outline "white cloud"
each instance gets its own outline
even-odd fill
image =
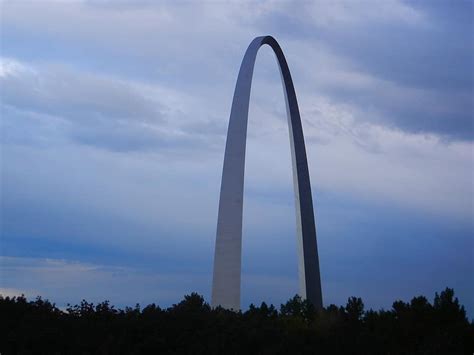
[[[2,105],[8,112],[32,116],[36,115],[39,120],[42,115],[45,126],[51,120],[57,121],[57,128],[63,131],[65,135],[79,142],[120,151],[143,149],[150,147],[165,147],[180,142],[184,147],[195,144],[215,133],[223,134],[224,126],[208,115],[209,111],[200,109],[200,98],[163,86],[135,81],[127,81],[114,77],[74,70],[68,67],[53,65],[35,66],[17,61],[2,59],[2,74],[0,81],[3,87],[2,96]],[[18,119],[15,126],[12,121],[11,129],[18,130],[23,122]],[[9,116],[8,121],[15,120]]]
[[[207,294],[208,277],[195,275],[191,277],[189,273],[161,273],[128,267],[92,264],[60,259],[10,257],[0,256],[0,264],[2,268],[2,286],[0,294],[5,295],[18,295],[23,293],[30,299],[39,295],[63,307],[68,303],[74,304],[79,302],[83,299],[95,303],[110,299],[112,304],[123,307],[125,305],[134,306],[128,302],[133,300],[144,305],[154,302],[162,306],[167,306],[178,301],[184,295],[195,291]]]
[[[23,295],[27,297],[34,297],[39,294],[37,293],[39,292],[28,290],[23,290],[11,288],[2,288],[4,287],[0,288],[0,295],[4,297],[11,297],[9,298],[17,297]]]
[[[84,210],[95,210],[98,215],[109,214],[151,230],[166,226],[180,225],[183,234],[195,229],[212,239],[225,137],[229,108],[221,103],[214,108],[216,97],[177,91],[164,86],[87,73],[52,68],[53,76],[43,67],[17,62],[16,67],[28,68],[26,77],[21,70],[6,76],[8,85],[22,86],[19,93],[5,104],[15,104],[14,99],[23,100],[14,106],[22,115],[9,115],[4,122],[11,138],[4,147],[3,186],[12,191],[28,191],[26,203],[47,200],[59,211],[63,203]],[[377,114],[352,105],[332,101],[329,97],[309,95],[304,90],[299,96],[314,189],[346,194],[357,199],[390,203],[456,218],[469,219],[471,215],[472,143],[463,142],[447,143],[432,135],[412,134],[357,120],[360,115]],[[293,224],[293,219],[283,219],[289,207],[266,205],[265,201],[254,201],[253,193],[271,194],[291,190],[291,169],[287,128],[282,94],[276,67],[268,51],[263,53],[256,69],[249,123],[246,191],[252,191],[247,199],[246,209],[265,212],[248,215],[246,223],[258,229],[272,220]],[[31,134],[31,141],[54,142],[39,149],[18,144]],[[69,112],[74,107],[87,114],[99,112],[99,116],[84,121],[76,112]],[[130,141],[148,145],[146,149],[126,150]],[[154,120],[150,117],[158,108],[161,116]],[[140,237],[150,243],[151,234],[146,233]],[[180,224],[181,216],[187,216],[185,225]],[[33,97],[34,105],[28,105],[28,97]],[[82,236],[91,242],[97,237]],[[120,127],[125,123],[126,129],[122,135]],[[124,235],[122,243],[129,244]],[[80,183],[80,191],[73,187]],[[51,103],[62,101],[60,106]],[[261,64],[269,64],[269,70]],[[103,151],[104,146],[112,152]]]
[[[412,25],[425,25],[427,21],[424,14],[400,0],[386,0],[382,2],[376,1],[328,1],[322,0],[310,2],[304,7],[305,11],[315,23],[317,26],[326,27],[336,26],[343,27],[349,27],[364,24],[368,22],[401,22]]]
[[[32,68],[25,65],[18,61],[11,58],[0,57],[0,77],[3,78],[11,76],[16,76],[29,73],[32,74]]]

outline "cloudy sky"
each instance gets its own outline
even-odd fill
[[[155,302],[165,307],[178,301],[186,293],[196,291],[210,299],[218,199],[227,125],[236,77],[246,47],[255,36],[271,34],[279,41],[290,65],[300,106],[312,182],[325,304],[344,304],[348,296],[362,296],[368,307],[390,308],[392,301],[422,294],[430,297],[449,285],[474,317],[473,166],[473,1],[385,1],[243,2],[187,2],[63,1],[1,2],[1,198],[0,293],[48,297],[60,306],[86,299],[96,302],[107,299],[120,306]],[[298,292],[294,206],[288,131],[279,71],[270,48],[262,47],[256,63],[249,118],[244,215],[242,306],[264,300],[279,304]]]

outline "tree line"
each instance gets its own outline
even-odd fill
[[[362,298],[350,297],[345,306],[331,305],[317,312],[311,304],[297,295],[278,308],[263,302],[260,306],[250,305],[249,310],[236,312],[218,308],[212,309],[201,295],[194,293],[184,296],[183,300],[164,310],[155,304],[117,309],[107,301],[95,305],[84,300],[78,305],[68,305],[67,310],[61,310],[53,303],[40,297],[29,301],[22,295],[18,297],[0,297],[0,351],[1,355],[14,354],[353,354],[472,354],[474,350],[474,323],[467,319],[465,310],[449,287],[437,294],[431,304],[425,296],[414,297],[410,302],[395,301],[391,310],[366,310]]]

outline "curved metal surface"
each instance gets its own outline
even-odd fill
[[[279,65],[285,96],[289,128],[295,198],[298,253],[298,266],[300,290],[300,297],[309,300],[317,309],[322,308],[322,295],[314,216],[310,181],[302,127],[296,95],[287,62],[277,41],[271,36],[256,37],[250,44],[244,56],[240,69],[235,89],[228,128],[220,195],[214,263],[212,294],[212,305],[236,310],[240,308],[242,226],[245,156],[248,116],[251,85],[256,56],[260,47],[266,44],[270,46],[275,54]]]

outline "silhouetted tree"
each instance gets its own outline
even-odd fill
[[[364,304],[361,298],[351,297],[350,297],[346,305],[345,310],[347,312],[347,316],[350,321],[360,321],[364,313]]]
[[[474,324],[467,321],[465,309],[454,295],[454,291],[448,288],[436,295],[432,304],[423,296],[414,297],[410,302],[395,301],[391,310],[365,311],[362,298],[350,297],[345,307],[331,305],[320,311],[316,311],[311,304],[297,295],[281,306],[279,311],[264,302],[258,307],[252,304],[244,313],[217,308],[212,309],[202,296],[195,293],[185,296],[183,300],[165,310],[154,304],[116,309],[107,300],[95,305],[84,300],[79,305],[69,306],[63,311],[50,302],[39,297],[29,302],[23,295],[18,297],[0,297],[0,351],[1,355],[12,354],[190,354],[368,354],[471,354],[474,346]]]

